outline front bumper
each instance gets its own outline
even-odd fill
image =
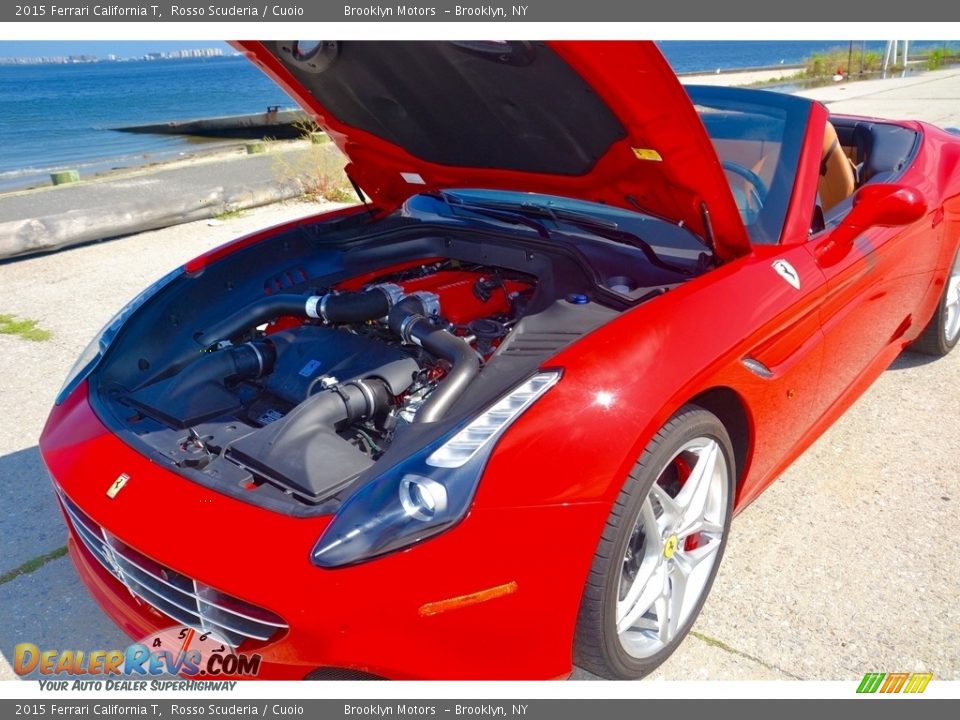
[[[40,442],[42,454],[58,489],[108,534],[148,559],[213,590],[252,604],[282,619],[288,627],[266,642],[249,641],[236,649],[263,656],[259,678],[300,679],[321,668],[343,668],[395,679],[541,679],[561,677],[570,673],[572,640],[580,595],[596,543],[592,530],[604,514],[599,503],[520,508],[474,509],[458,527],[413,547],[359,565],[331,570],[318,568],[310,562],[310,551],[330,517],[295,518],[263,509],[204,488],[138,454],[102,425],[88,403],[85,385],[52,412]],[[96,559],[71,525],[70,553],[80,576],[105,612],[131,637],[139,639],[179,623],[134,595]],[[441,601],[515,583],[512,591],[472,605],[447,607]],[[125,488],[111,499],[106,491],[122,473],[130,476]],[[440,603],[444,612],[424,612]]]

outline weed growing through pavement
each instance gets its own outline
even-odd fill
[[[51,336],[50,332],[41,328],[37,327],[39,321],[31,319],[16,319],[15,316],[7,314],[0,314],[0,334],[5,334],[14,335],[26,340],[40,342],[48,340]]]
[[[345,158],[335,146],[311,119],[293,123],[304,138],[310,140],[310,145],[305,151],[296,153],[286,152],[274,154],[274,168],[280,183],[295,183],[307,199],[317,201],[350,202],[356,199],[344,170]]]
[[[215,219],[221,222],[242,217],[245,215],[244,211],[240,209],[227,209],[214,216]]]

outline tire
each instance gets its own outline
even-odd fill
[[[960,338],[960,252],[959,250],[947,277],[943,293],[934,316],[921,334],[909,348],[915,351],[936,357],[946,356],[955,346]]]
[[[578,616],[573,652],[575,664],[593,673],[611,679],[637,679],[653,671],[678,647],[695,621],[710,590],[724,551],[732,514],[736,475],[731,441],[722,423],[711,413],[694,405],[685,405],[655,435],[628,476],[604,527],[584,590]],[[659,591],[663,596],[650,600]]]

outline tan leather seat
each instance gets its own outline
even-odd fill
[[[856,183],[853,165],[842,149],[835,129],[831,123],[827,122],[825,128],[820,176],[818,188],[822,209],[824,213],[852,195],[856,188]]]

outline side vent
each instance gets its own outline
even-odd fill
[[[264,293],[267,295],[278,293],[286,292],[298,285],[308,282],[310,278],[306,270],[302,267],[294,267],[286,270],[271,277],[264,282]]]
[[[517,333],[510,335],[501,347],[499,354],[516,357],[521,356],[546,356],[556,353],[579,337],[581,333],[575,332],[538,332],[534,331]]]

